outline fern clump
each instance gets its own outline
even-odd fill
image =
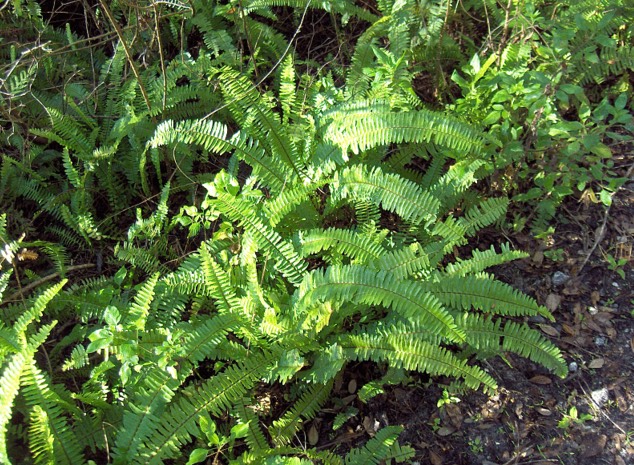
[[[13,149],[1,159],[0,196],[4,206],[25,199],[48,233],[63,242],[10,240],[5,215],[0,216],[0,239],[4,242],[0,294],[15,284],[18,297],[4,300],[0,325],[0,463],[19,463],[26,448],[30,453],[27,463],[76,465],[96,461],[118,464],[202,463],[209,458],[231,464],[288,463],[360,464],[405,462],[415,456],[412,448],[397,442],[401,427],[388,424],[366,443],[342,456],[297,441],[299,433],[322,412],[350,366],[362,361],[376,366],[376,377],[360,390],[363,401],[410,373],[449,377],[462,386],[492,394],[498,383],[479,363],[482,358],[514,353],[565,377],[566,365],[559,349],[525,322],[532,316],[554,319],[547,309],[486,271],[490,268],[527,255],[504,243],[483,251],[463,252],[479,231],[502,219],[508,205],[506,198],[478,198],[474,185],[487,173],[490,149],[498,141],[461,117],[426,108],[412,88],[413,59],[440,46],[418,47],[413,2],[378,1],[382,19],[351,2],[247,1],[237,6],[197,0],[190,3],[160,2],[133,14],[153,15],[157,43],[171,39],[171,57],[159,50],[159,64],[138,66],[130,32],[112,24],[117,41],[108,54],[82,57],[95,76],[68,83],[59,95],[41,84],[56,74],[48,62],[43,77],[22,63],[5,96],[29,113],[45,112],[35,119],[29,134],[46,144],[28,144],[25,133],[5,144]],[[257,15],[271,21],[287,6],[304,15],[312,6],[372,23],[359,39],[348,70],[338,79],[332,74],[298,75],[297,60],[285,38]],[[21,245],[41,249],[57,270],[42,280],[62,279],[31,296],[11,272],[20,272],[14,259]],[[85,247],[102,261],[93,264],[104,276],[68,281],[70,253]],[[261,392],[283,390],[290,403],[268,412]],[[442,26],[442,10],[431,8],[421,13],[431,21],[422,38]],[[110,22],[126,16],[122,6],[102,4]],[[262,58],[276,63],[268,74],[254,84]],[[202,34],[195,57],[181,46],[197,34]],[[46,31],[73,50],[77,37]],[[24,213],[12,207],[9,217],[24,225]],[[39,17],[36,3],[28,0],[29,16]],[[348,410],[334,421],[335,430],[347,420]],[[25,12],[13,1],[17,17]]]

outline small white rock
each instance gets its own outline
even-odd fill
[[[569,372],[572,373],[576,372],[578,369],[578,364],[574,361],[570,363],[568,369],[569,367]]]
[[[603,407],[608,400],[609,396],[608,389],[604,387],[604,388],[599,389],[591,392],[591,397],[595,404],[599,407]]]

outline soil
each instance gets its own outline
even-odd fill
[[[477,239],[487,249],[491,243],[513,242],[515,246],[531,253],[531,257],[493,269],[498,278],[533,296],[552,311],[556,319],[554,323],[535,317],[529,323],[560,347],[570,368],[568,376],[562,380],[525,359],[509,355],[483,362],[484,366],[498,381],[499,390],[491,397],[477,392],[450,393],[455,399],[439,407],[437,402],[450,387],[437,380],[413,378],[408,385],[388,388],[365,404],[348,393],[363,385],[368,367],[361,365],[349,370],[341,388],[340,398],[359,410],[333,437],[331,428],[323,427],[321,431],[331,430],[327,447],[337,444],[344,449],[364,443],[380,428],[389,425],[403,425],[400,444],[407,443],[417,451],[413,463],[437,465],[510,465],[587,464],[634,465],[634,274],[631,257],[634,240],[634,183],[630,183],[617,194],[609,211],[601,205],[587,204],[571,199],[566,204],[551,243],[538,242],[521,234],[506,235],[490,230]],[[607,255],[628,261],[619,267],[610,266]]]

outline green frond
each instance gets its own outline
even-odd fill
[[[422,190],[415,184],[395,174],[384,173],[381,169],[377,167],[370,169],[362,165],[356,165],[337,172],[331,184],[332,202],[348,198],[370,201],[387,210],[395,212],[405,220],[417,225],[423,223],[429,223],[435,220],[439,205],[438,200],[428,193]]]
[[[122,433],[117,436],[114,444],[113,455],[115,465],[126,465],[133,462],[137,456],[139,449],[150,434],[156,431],[160,416],[164,413],[166,404],[172,399],[179,382],[173,378],[164,369],[149,369],[141,379],[142,383],[135,388],[133,397],[123,412]]]
[[[501,351],[507,351],[516,353],[542,365],[562,377],[566,375],[568,371],[566,363],[562,356],[561,351],[537,331],[530,328],[526,324],[521,325],[511,321],[507,321],[503,328],[500,321],[474,314],[465,314],[460,322],[467,335],[467,343],[480,352],[497,354]]]
[[[48,419],[48,425],[50,433],[53,439],[54,464],[78,465],[86,462],[73,430],[67,422],[62,409],[63,402],[50,386],[47,378],[37,367],[33,361],[24,372],[24,386],[22,391],[27,403],[31,408],[37,406],[41,408]]]
[[[195,363],[199,362],[206,358],[213,358],[214,350],[225,338],[229,332],[240,328],[241,321],[236,316],[229,313],[229,314],[220,315],[205,319],[201,322],[193,325],[188,330],[182,345],[182,352],[189,360]]]
[[[3,358],[2,371],[0,377],[0,463],[10,464],[11,463],[7,454],[7,444],[6,437],[8,424],[11,420],[13,403],[17,395],[20,388],[20,380],[25,367],[28,362],[26,353],[21,352],[12,355],[8,358]]]
[[[422,372],[434,375],[441,375],[462,378],[468,387],[474,389],[482,387],[485,392],[493,392],[497,386],[495,380],[480,368],[476,366],[469,366],[466,361],[458,358],[445,348],[421,340],[412,334],[398,334],[389,331],[375,335],[362,332],[357,334],[343,335],[336,338],[336,342],[341,346],[347,359],[352,360],[371,360],[377,362],[388,362],[391,367],[400,368]]]
[[[232,287],[229,276],[211,256],[207,247],[204,244],[200,249],[200,256],[202,260],[202,269],[204,274],[205,284],[208,290],[208,294],[213,297],[220,312],[223,313],[229,313],[236,312],[241,305]]]
[[[167,120],[158,125],[152,137],[148,142],[148,148],[154,149],[164,145],[185,144],[196,144],[213,153],[221,154],[233,153],[240,159],[252,166],[260,182],[279,192],[286,183],[286,168],[274,157],[268,155],[258,142],[240,132],[228,138],[228,128],[223,124],[209,120],[182,121],[176,122]]]
[[[320,215],[314,204],[311,200],[315,190],[323,186],[325,181],[320,183],[302,184],[286,187],[277,195],[267,200],[263,208],[262,213],[268,220],[272,227],[295,230],[302,227],[306,222],[311,223],[315,227],[319,222]],[[282,222],[283,218],[287,220]],[[292,225],[289,227],[288,222]]]
[[[292,185],[298,180],[304,179],[305,175],[304,161],[300,159],[296,145],[289,136],[287,129],[264,101],[259,92],[242,74],[228,68],[224,68],[221,73],[221,87],[229,106],[237,120],[245,126],[245,122],[250,118],[251,120],[247,126],[263,146],[268,147],[271,158],[280,160],[288,168],[286,181]]]
[[[88,354],[85,347],[82,345],[76,345],[73,349],[69,358],[63,363],[62,368],[63,371],[68,371],[74,369],[79,369],[84,367],[89,364]]]
[[[378,259],[373,262],[372,266],[379,270],[391,273],[397,279],[405,279],[413,275],[422,270],[429,269],[430,265],[429,257],[419,243],[413,243],[408,246],[389,251],[384,254]]]
[[[356,154],[378,146],[384,146],[394,143],[432,143],[465,153],[478,153],[482,151],[484,139],[481,133],[474,128],[450,116],[426,110],[399,112],[393,112],[384,106],[368,104],[366,109],[355,110],[351,115],[342,110],[342,117],[334,119],[329,125],[325,135],[326,139],[342,147],[345,153],[349,150]]]
[[[476,249],[472,251],[472,257],[464,260],[460,259],[458,261],[450,263],[445,267],[445,273],[451,276],[464,276],[481,272],[488,268],[515,260],[528,257],[529,255],[523,251],[511,250],[509,243],[501,244],[501,251],[498,253],[493,245],[489,250],[481,251]]]
[[[54,437],[51,432],[49,424],[49,419],[46,411],[36,404],[31,410],[29,418],[30,423],[29,430],[29,449],[33,455],[34,462],[38,465],[54,465],[55,461],[53,443],[54,445]]]
[[[361,448],[352,449],[346,456],[344,461],[345,465],[363,465],[372,464],[377,465],[385,460],[396,457],[390,455],[394,446],[397,442],[397,439],[403,429],[401,426],[387,426],[378,431],[375,436],[371,439]]]
[[[457,327],[451,316],[434,296],[425,289],[419,282],[396,279],[392,274],[355,265],[331,266],[324,272],[319,270],[309,273],[301,284],[294,297],[294,315],[300,320],[305,318],[304,325],[309,324],[313,309],[323,302],[348,302],[369,305],[382,305],[387,308],[391,308],[397,313],[406,317],[414,315],[418,318],[424,318],[430,330],[452,341],[464,341],[464,335]]]
[[[234,409],[234,413],[241,424],[248,425],[248,430],[245,441],[248,445],[251,452],[256,453],[263,451],[269,448],[269,444],[260,425],[260,421],[253,408],[249,404],[248,399],[241,399],[243,400],[237,403]]]
[[[25,335],[27,328],[31,322],[38,320],[43,313],[46,306],[59,292],[68,281],[65,279],[58,283],[47,288],[41,293],[24,313],[22,313],[12,328],[17,336],[21,338],[23,342],[26,342]]]
[[[265,253],[271,254],[277,270],[293,283],[300,283],[308,266],[297,253],[289,242],[285,240],[273,229],[265,223],[258,213],[254,212],[251,206],[244,201],[220,192],[216,200],[217,207],[233,220],[238,222],[253,235],[260,249]]]
[[[124,321],[127,327],[135,328],[141,331],[145,330],[148,314],[149,316],[150,306],[154,297],[154,289],[158,281],[159,273],[156,273],[142,284],[135,295],[133,303],[130,307]]]
[[[269,370],[270,357],[254,354],[242,362],[230,366],[221,373],[214,376],[197,388],[192,390],[188,390],[161,415],[154,426],[154,431],[145,442],[145,446],[134,462],[151,465],[164,463],[163,460],[172,456],[180,450],[182,446],[190,441],[191,435],[197,434],[198,428],[196,422],[200,415],[207,412],[215,416],[221,416],[223,411],[231,408],[239,399],[243,398],[248,390]]]
[[[309,386],[295,403],[292,408],[279,419],[273,422],[273,426],[268,430],[275,445],[282,445],[289,444],[297,432],[301,427],[304,421],[314,418],[324,404],[328,399],[334,383],[331,381],[325,384],[317,384]]]
[[[462,311],[467,311],[475,309],[494,314],[512,316],[528,316],[541,315],[551,320],[554,319],[547,309],[537,304],[535,300],[507,284],[496,280],[484,274],[470,276],[440,276],[438,282],[428,282],[421,283],[421,287],[435,296],[446,306]]]
[[[304,232],[299,232],[296,238],[301,255],[305,257],[312,254],[318,254],[325,251],[330,251],[335,254],[349,257],[353,262],[364,263],[377,259],[385,253],[384,249],[374,238],[369,235],[360,233],[354,230],[348,229],[329,228],[325,230],[319,230],[317,229]]]

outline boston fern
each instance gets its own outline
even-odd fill
[[[462,253],[470,238],[506,213],[506,198],[477,199],[471,190],[481,174],[491,138],[457,118],[425,109],[413,92],[403,60],[410,39],[383,22],[363,35],[342,89],[331,76],[297,76],[291,54],[282,59],[271,90],[265,92],[222,60],[208,60],[205,55],[168,66],[166,81],[173,91],[188,67],[198,72],[207,87],[188,86],[169,97],[150,87],[151,103],[163,102],[162,112],[144,108],[132,84],[112,83],[113,93],[105,95],[100,105],[129,113],[100,128],[86,108],[73,108],[78,120],[66,121],[53,100],[44,103],[54,125],[32,132],[63,147],[59,159],[72,200],[63,223],[88,244],[115,236],[115,225],[97,224],[93,191],[102,193],[109,210],[118,211],[117,187],[127,181],[126,196],[156,194],[157,210],[147,217],[139,210],[124,242],[115,249],[116,257],[126,263],[115,275],[68,285],[65,280],[35,295],[4,303],[0,328],[0,463],[14,463],[59,464],[105,463],[134,464],[199,463],[211,458],[234,464],[356,464],[405,462],[415,451],[397,441],[401,427],[386,426],[364,445],[343,455],[305,445],[297,438],[328,402],[347,367],[357,362],[374,363],[377,375],[361,392],[375,392],[407,371],[451,378],[463,386],[492,393],[497,383],[476,361],[512,351],[564,377],[567,367],[558,349],[524,322],[529,316],[553,317],[543,306],[487,273],[486,269],[527,255],[505,245]],[[223,39],[210,19],[199,8],[194,16],[207,38]],[[39,183],[29,198],[54,216],[56,210]],[[267,407],[266,392],[284,391],[292,405]],[[196,244],[187,255],[169,244],[179,233]],[[8,256],[20,247],[7,235],[3,216],[0,234]],[[115,79],[123,75],[124,53],[114,51]],[[193,99],[199,91],[202,102],[221,110],[207,115]],[[379,49],[377,37],[391,33],[391,50]],[[356,80],[368,66],[376,68],[374,79]],[[278,6],[278,2],[248,2],[252,9]],[[15,169],[4,157],[3,180]],[[10,267],[6,267],[0,287],[8,287]],[[201,173],[197,166],[225,167]],[[385,11],[392,2],[378,2]]]

